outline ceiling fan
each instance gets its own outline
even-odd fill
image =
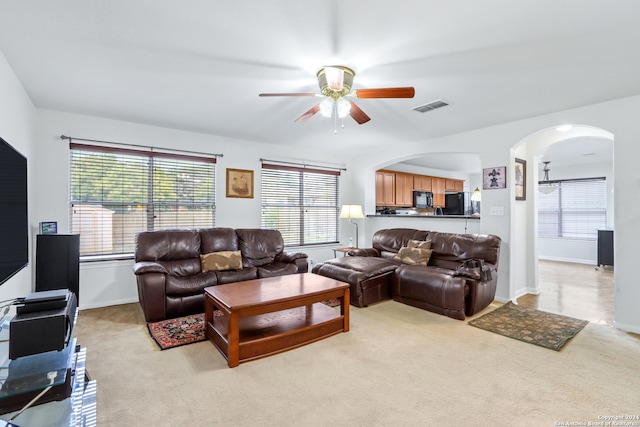
[[[359,124],[363,124],[369,121],[370,117],[352,101],[344,99],[345,97],[362,98],[413,98],[416,90],[412,87],[362,89],[351,91],[355,71],[345,66],[336,65],[334,66],[326,66],[318,71],[317,76],[321,94],[311,93],[262,93],[258,95],[264,97],[287,96],[323,96],[327,99],[315,105],[295,120],[295,122],[303,122],[319,112],[326,117],[330,117],[335,113],[336,117],[343,118],[349,115]]]

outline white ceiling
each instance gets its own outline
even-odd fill
[[[262,142],[312,148],[319,147],[353,153],[417,141],[580,106],[640,94],[640,2],[636,0],[548,0],[526,1],[500,0],[394,0],[332,0],[320,2],[275,0],[219,1],[116,0],[102,1],[69,0],[0,1],[0,49],[37,107],[105,117]],[[318,98],[258,98],[260,92],[318,92],[315,72],[323,65],[343,64],[356,70],[354,88],[415,86],[415,99],[364,99],[355,101],[373,120],[361,126],[349,118],[335,136],[333,121],[316,115],[304,124],[293,121],[317,102]],[[411,108],[443,97],[453,104],[422,115]]]

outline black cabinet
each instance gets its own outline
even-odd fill
[[[598,266],[603,265],[603,266],[607,265],[612,266],[614,265],[614,235],[613,230],[598,230],[597,262]]]
[[[75,293],[77,301],[79,305],[79,235],[51,234],[41,234],[37,235],[36,248],[36,278],[35,285],[36,291],[42,291],[60,289],[68,289]]]

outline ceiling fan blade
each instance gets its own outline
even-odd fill
[[[412,87],[399,87],[397,88],[387,88],[365,89],[360,89],[355,91],[354,93],[357,98],[413,98],[415,94],[415,89]]]
[[[260,93],[259,96],[262,97],[272,97],[291,96],[320,96],[319,94],[311,93]]]
[[[320,104],[316,104],[310,109],[294,121],[297,123],[305,122],[306,121],[320,110]]]
[[[361,125],[369,121],[370,117],[352,101],[350,101],[351,107],[350,111],[349,112],[350,116],[359,124]]]

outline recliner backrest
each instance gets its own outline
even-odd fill
[[[201,241],[201,253],[206,254],[214,252],[227,251],[235,251],[239,250],[238,243],[238,239],[235,230],[231,228],[218,227],[216,228],[199,229]]]
[[[284,242],[280,231],[273,229],[235,229],[238,239],[238,246],[242,253],[244,267],[259,267],[274,262],[277,256],[283,253],[284,247]]]
[[[448,268],[455,268],[461,264],[465,259],[482,259],[486,262],[497,266],[499,258],[499,253],[501,240],[498,236],[485,234],[465,234],[438,232],[429,232],[427,239],[431,241],[431,249],[433,250],[428,264]]]
[[[397,254],[401,247],[406,246],[410,240],[425,240],[428,231],[408,228],[394,228],[392,229],[383,229],[375,232],[372,238],[372,247],[378,250],[383,258],[392,258]]]
[[[169,230],[147,231],[138,233],[135,237],[135,261],[170,261],[195,258],[199,258],[201,244],[200,235],[197,230],[177,230]]]

